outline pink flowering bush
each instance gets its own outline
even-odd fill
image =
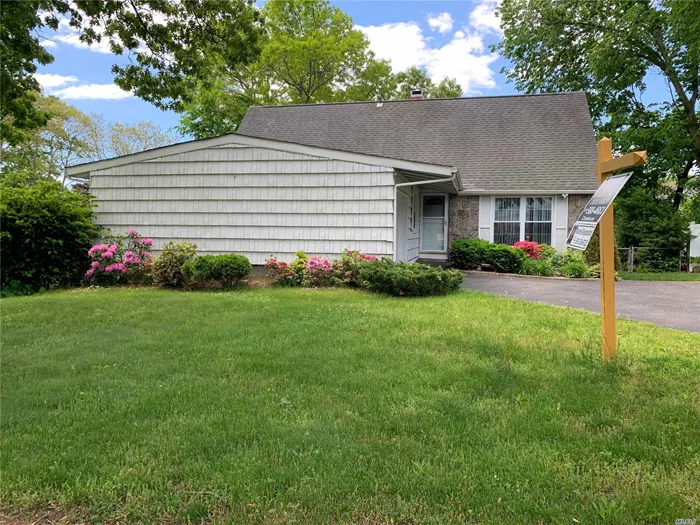
[[[152,259],[151,248],[153,244],[152,238],[141,238],[135,230],[129,230],[125,249],[123,239],[119,237],[106,244],[105,243],[92,246],[88,251],[88,256],[92,259],[90,268],[86,271],[86,278],[90,283],[105,284],[115,284],[123,282],[140,283],[148,281]]]
[[[296,253],[296,259],[290,263],[282,262],[272,254],[266,261],[267,275],[278,284],[285,286],[321,287],[334,286],[359,286],[358,271],[360,263],[379,260],[375,256],[363,254],[357,251],[345,250],[340,259],[331,260],[317,255],[309,257],[302,250]]]
[[[516,242],[513,246],[514,248],[522,250],[530,259],[537,260],[541,260],[542,254],[543,246],[535,242],[527,241]]]
[[[306,268],[309,258],[304,251],[298,251],[295,255],[295,260],[290,263],[278,260],[272,253],[266,261],[267,275],[278,284],[284,286],[299,286],[304,285],[305,274],[307,273]]]
[[[320,287],[331,286],[333,283],[332,277],[333,271],[333,262],[327,258],[314,255],[307,260],[302,273],[302,285],[306,287]]]
[[[284,286],[299,286],[301,283],[301,279],[289,263],[278,260],[272,253],[265,263],[267,270],[267,276],[276,282],[274,283]]]

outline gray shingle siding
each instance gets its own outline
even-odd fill
[[[454,166],[459,169],[465,191],[475,193],[487,193],[496,191],[531,192],[593,192],[598,185],[594,170],[596,150],[592,123],[584,92],[471,98],[385,101],[379,106],[376,102],[262,107],[251,107],[240,126],[239,134],[413,161]]]

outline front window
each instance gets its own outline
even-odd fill
[[[553,197],[505,197],[495,199],[493,238],[494,243],[510,245],[523,240],[532,241],[542,244],[552,244],[552,223]]]
[[[524,240],[536,242],[540,244],[551,244],[552,238],[552,197],[527,197],[526,202],[525,231],[525,236]]]
[[[520,240],[521,231],[520,216],[520,198],[510,198],[497,198],[496,201],[494,221],[494,243],[511,245]]]

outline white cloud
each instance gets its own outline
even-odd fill
[[[402,22],[378,26],[356,27],[365,33],[370,41],[370,47],[378,57],[391,60],[394,71],[400,71],[412,66],[424,67],[434,81],[439,82],[446,76],[456,78],[466,94],[479,94],[479,88],[496,88],[494,73],[490,66],[499,56],[486,51],[481,35],[460,31],[455,32],[450,42],[440,47],[430,47],[420,27],[414,22]]]
[[[426,43],[420,27],[414,22],[402,22],[377,26],[355,26],[364,32],[370,40],[370,48],[378,57],[391,60],[394,71],[398,72],[411,66],[422,63],[426,49]]]
[[[477,31],[485,33],[491,32],[498,34],[502,34],[502,31],[500,27],[500,18],[496,15],[496,10],[500,3],[500,0],[482,0],[469,15],[469,24]]]
[[[67,76],[56,74],[44,74],[38,73],[34,75],[35,79],[39,82],[43,89],[49,89],[59,87],[68,84],[73,83],[78,81],[77,77],[69,75]]]
[[[453,26],[453,20],[451,14],[444,12],[437,15],[429,15],[428,19],[428,23],[431,29],[433,30],[437,29],[440,33],[445,33],[451,30]]]
[[[437,82],[446,77],[455,77],[466,93],[471,94],[479,94],[478,88],[496,88],[496,83],[493,77],[494,73],[489,66],[499,57],[490,53],[484,54],[484,47],[483,40],[478,35],[465,35],[461,37],[455,36],[451,42],[436,50],[431,50],[430,57],[426,64],[426,68],[432,78]]]
[[[58,46],[57,43],[52,40],[46,39],[40,39],[39,44],[45,48],[55,48]]]
[[[70,86],[50,92],[49,94],[62,99],[77,100],[84,100],[88,99],[101,100],[119,100],[132,97],[132,93],[123,90],[114,84],[84,84],[82,85]]]
[[[34,75],[46,94],[64,99],[81,100],[89,99],[102,100],[118,100],[132,97],[132,94],[123,90],[114,84],[81,84],[78,78],[71,75],[65,75],[46,73],[38,73]]]

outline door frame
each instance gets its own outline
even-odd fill
[[[397,191],[397,209],[396,226],[397,230],[396,235],[396,251],[395,255],[396,261],[400,261],[404,262],[408,260],[408,212],[410,196],[403,191]]]
[[[449,213],[449,194],[444,192],[421,192],[420,199],[420,227],[419,250],[419,254],[446,254],[448,250]],[[422,248],[423,237],[425,230],[423,223],[424,218],[423,209],[425,197],[437,197],[435,196],[443,197],[445,206],[444,207],[444,233],[443,231],[444,246],[444,250],[426,250]]]

